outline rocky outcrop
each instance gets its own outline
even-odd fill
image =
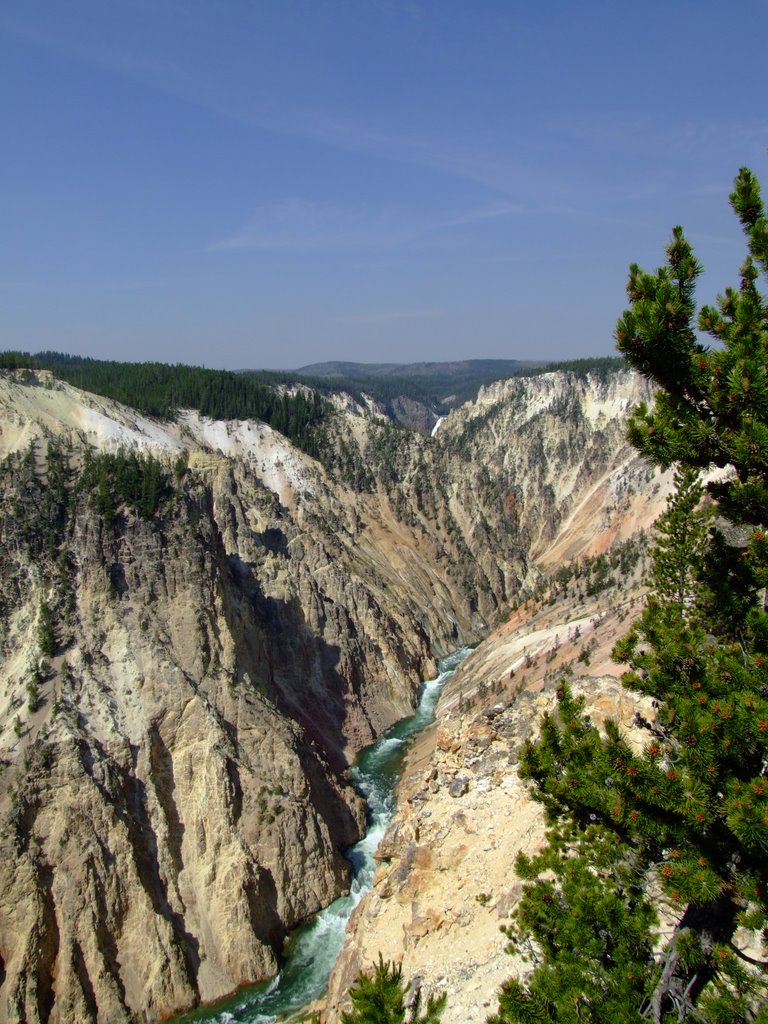
[[[415,401],[404,396],[399,396],[391,402],[391,410],[394,421],[401,425],[428,435],[431,433],[437,421],[437,417],[434,412],[422,403]]]
[[[645,394],[637,378],[625,373],[603,382],[560,375],[504,383],[449,416],[432,439],[341,411],[329,443],[338,453],[325,470],[261,423],[215,423],[190,412],[162,424],[36,373],[0,376],[0,639],[0,769],[0,1021],[133,1021],[159,1018],[272,973],[285,932],[343,891],[349,878],[343,851],[359,834],[364,808],[345,778],[350,756],[412,708],[419,680],[434,674],[434,657],[480,636],[514,596],[535,583],[554,543],[576,552],[585,522],[618,535],[635,502],[651,485],[623,441],[624,411]],[[150,452],[163,466],[164,498],[150,515],[124,504],[106,518],[93,491],[78,486],[87,450]],[[454,809],[478,789],[467,766],[440,786]],[[416,836],[407,872],[425,869]]]

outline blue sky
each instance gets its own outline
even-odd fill
[[[585,3],[448,0],[0,0],[0,348],[60,349],[98,357],[191,362],[210,366],[293,368],[327,358],[374,362],[494,358],[560,358],[611,353],[630,261],[655,268],[674,224],[682,223],[706,267],[701,300],[737,281],[744,244],[727,200],[735,172],[746,163],[768,184],[768,109],[764,82],[768,0]]]

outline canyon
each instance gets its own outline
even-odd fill
[[[623,437],[628,410],[651,396],[647,382],[627,370],[588,375],[560,372],[496,382],[442,420],[433,437],[397,428],[355,401],[338,398],[321,465],[262,422],[210,420],[189,409],[163,422],[63,383],[44,370],[0,374],[0,637],[4,651],[0,667],[0,1021],[139,1021],[160,1019],[274,974],[287,932],[345,890],[350,872],[343,852],[361,833],[366,811],[347,774],[353,755],[414,708],[421,680],[435,675],[436,659],[463,644],[480,644],[443,693],[435,727],[414,746],[401,787],[400,812],[384,840],[375,888],[356,913],[322,1013],[332,1021],[355,974],[380,952],[403,959],[408,972],[467,994],[445,1020],[483,1020],[494,988],[513,969],[497,927],[514,904],[515,884],[509,870],[515,844],[540,841],[541,821],[515,776],[514,749],[551,698],[553,673],[567,664],[597,708],[626,714],[607,652],[621,622],[643,593],[636,565],[626,577],[621,562],[592,594],[566,593],[551,582],[562,567],[623,550],[661,509],[668,482],[641,462]],[[87,473],[94,458],[105,472],[127,453],[163,481],[151,513],[122,502],[107,516]]]
[[[534,962],[511,950],[502,928],[510,924],[524,887],[514,868],[517,853],[532,855],[545,844],[545,812],[518,773],[519,753],[525,741],[536,736],[544,713],[555,713],[559,681],[568,679],[575,695],[585,698],[587,712],[599,726],[612,717],[641,750],[643,737],[635,725],[635,712],[650,714],[649,702],[629,693],[619,684],[620,668],[611,658],[612,645],[625,633],[642,600],[643,541],[637,537],[639,560],[624,574],[616,558],[616,571],[598,584],[594,573],[564,587],[551,578],[475,649],[446,684],[436,710],[436,721],[409,749],[398,790],[397,811],[376,852],[379,865],[371,890],[354,912],[324,1000],[318,1007],[326,1024],[338,1021],[342,1010],[349,1009],[348,993],[359,971],[369,969],[380,957],[400,965],[407,980],[418,978],[423,996],[448,994],[441,1020],[446,1024],[481,1024],[496,1010],[498,990],[509,976],[527,977]],[[596,535],[591,545],[599,550],[606,538]]]

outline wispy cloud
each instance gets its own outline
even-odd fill
[[[131,47],[127,41],[106,41],[103,36],[83,41],[72,33],[64,21],[54,28],[43,29],[22,11],[11,15],[0,11],[0,29],[32,45],[107,74],[132,80],[161,94],[172,96],[219,118],[273,134],[306,140],[340,151],[366,156],[372,159],[415,166],[514,198],[556,193],[562,179],[554,173],[548,181],[543,166],[531,167],[522,160],[519,147],[505,135],[479,138],[470,127],[457,125],[450,138],[437,131],[406,132],[372,120],[313,105],[275,92],[267,79],[252,78],[242,68],[231,76],[237,84],[219,75],[212,67],[196,68],[177,55],[177,60],[167,56],[160,41],[154,53]]]
[[[390,209],[375,210],[368,208],[318,203],[291,197],[279,203],[259,207],[245,225],[232,234],[210,244],[206,249],[213,251],[242,249],[261,250],[306,250],[336,248],[380,247],[400,243],[417,235],[417,229],[407,224],[401,211]]]
[[[741,121],[737,118],[725,120],[718,119],[698,120],[691,119],[676,126],[667,133],[669,143],[675,148],[687,153],[703,153],[715,147],[720,150],[731,151],[737,155],[742,154],[747,147],[764,146],[768,133],[768,121],[763,118],[753,118]]]
[[[427,242],[446,233],[499,219],[523,215],[531,212],[521,204],[502,202],[472,206],[456,211],[415,212],[401,207],[370,207],[323,203],[292,198],[273,204],[259,207],[242,227],[206,246],[206,251],[243,250],[318,250],[322,249],[383,248]]]
[[[541,180],[536,186],[536,175],[529,173],[517,154],[509,152],[509,139],[479,139],[458,129],[452,138],[448,139],[422,132],[416,135],[370,128],[370,124],[314,108],[284,110],[282,123],[274,129],[347,152],[359,154],[394,163],[413,165],[448,177],[470,182],[506,196],[530,196],[541,189]]]
[[[443,221],[442,226],[446,228],[477,224],[502,218],[525,215],[534,212],[531,207],[521,203],[499,201],[469,209]]]
[[[585,157],[598,147],[623,157],[636,151],[685,156],[714,149],[739,154],[768,138],[768,122],[761,117],[717,119],[671,114],[664,124],[654,115],[599,113],[531,121],[490,120],[482,131],[467,118],[457,118],[449,131],[422,120],[417,130],[405,128],[397,110],[382,114],[378,120],[335,97],[324,107],[321,95],[314,103],[305,87],[288,94],[266,47],[261,60],[234,56],[224,71],[214,62],[189,55],[199,52],[193,47],[186,48],[168,35],[168,20],[178,15],[173,23],[183,41],[199,42],[217,29],[195,6],[166,0],[141,0],[140,6],[154,17],[148,23],[160,29],[140,40],[135,34],[108,33],[98,17],[91,19],[95,26],[88,38],[76,32],[76,22],[63,16],[42,28],[31,4],[0,12],[0,29],[36,46],[190,103],[220,118],[262,130],[385,161],[409,164],[480,186],[516,202],[541,204],[546,195],[554,213],[592,213],[595,190],[617,202],[666,190],[665,180],[649,180],[646,170],[625,173],[612,194],[610,174],[594,180],[593,162]],[[430,5],[376,2],[381,13],[418,21],[425,17]],[[515,25],[504,11],[503,31],[522,33],[526,25]],[[232,41],[224,27],[218,45]],[[534,140],[545,142],[537,152]]]

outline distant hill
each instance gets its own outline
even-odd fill
[[[402,363],[366,363],[347,361],[331,361],[312,364],[297,369],[296,373],[305,376],[348,378],[358,380],[376,378],[415,378],[467,380],[484,379],[490,381],[514,375],[522,370],[544,365],[541,361],[503,359],[479,359],[459,361]]]
[[[299,368],[295,373],[306,380],[323,381],[335,389],[356,393],[365,392],[381,403],[393,420],[412,426],[413,403],[417,403],[433,419],[476,397],[480,387],[494,381],[523,373],[535,372],[543,366],[542,362],[506,359],[487,359],[444,362],[388,363],[361,363],[349,361],[331,361],[312,364]]]
[[[320,388],[346,391],[354,395],[364,392],[377,400],[393,421],[428,433],[436,419],[466,402],[476,398],[480,388],[495,381],[516,376],[530,376],[554,370],[567,370],[583,377],[592,372],[604,376],[621,368],[624,360],[614,357],[589,357],[557,363],[531,360],[485,359],[444,362],[390,363],[361,363],[350,361],[327,361],[308,365],[295,370],[297,377]]]

